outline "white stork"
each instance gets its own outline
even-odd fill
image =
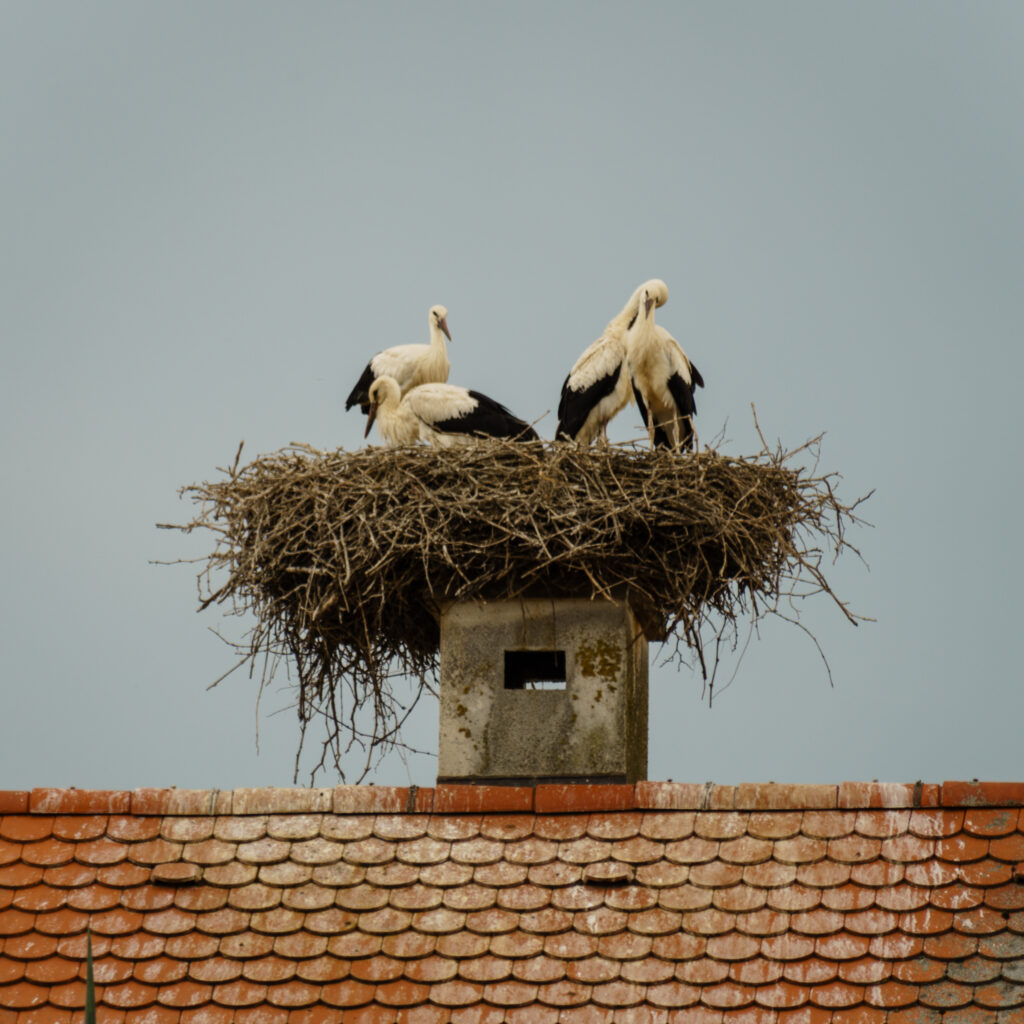
[[[667,288],[662,281],[651,280],[638,288],[618,315],[610,321],[600,338],[588,347],[575,363],[563,384],[558,411],[559,421],[555,438],[562,440],[574,440],[588,445],[597,437],[607,444],[607,424],[631,399],[625,335],[637,317],[641,292],[648,288],[659,307],[667,300]]]
[[[695,386],[704,386],[703,378],[675,339],[654,320],[654,307],[659,304],[657,290],[650,290],[643,286],[641,292],[638,315],[627,335],[629,370],[635,397],[650,438],[652,447],[693,450],[694,441],[693,417],[697,411],[693,393]]]
[[[376,417],[382,436],[389,445],[411,443],[418,439],[428,440],[441,447],[472,443],[481,437],[506,438],[516,440],[538,440],[538,436],[531,426],[513,415],[507,408],[485,395],[459,386],[434,382],[415,387],[399,400],[398,384],[392,379],[385,377],[374,382],[370,389],[370,408],[366,434]]]
[[[368,389],[367,402],[368,413],[364,437],[368,437],[372,425],[376,421],[379,432],[388,447],[413,444],[420,440],[420,423],[410,412],[403,401],[400,386],[393,377],[385,375],[373,381]]]
[[[398,384],[402,395],[415,386],[429,382],[445,382],[448,377],[450,365],[446,350],[445,338],[451,340],[447,320],[447,309],[442,305],[434,305],[429,311],[428,318],[430,341],[429,345],[411,344],[394,346],[377,353],[369,362],[347,399],[345,409],[349,410],[354,404],[359,404],[364,415],[369,411],[369,390],[374,380],[386,376],[392,377]]]

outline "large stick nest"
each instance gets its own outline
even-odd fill
[[[449,599],[506,598],[537,592],[627,598],[650,640],[675,639],[679,659],[693,652],[708,681],[707,647],[748,618],[754,622],[795,598],[825,591],[855,621],[824,578],[823,564],[847,545],[843,531],[857,518],[833,493],[834,475],[789,468],[795,453],[765,448],[757,457],[732,458],[709,449],[693,455],[641,450],[632,445],[590,449],[563,443],[485,442],[448,449],[417,447],[326,452],[298,445],[225,470],[225,479],[184,489],[200,508],[194,520],[180,529],[208,528],[217,538],[199,578],[201,608],[225,602],[235,614],[252,613],[256,623],[237,648],[251,671],[260,664],[265,685],[282,655],[296,671],[301,729],[322,715],[328,726],[320,768],[330,753],[341,775],[343,754],[356,742],[367,751],[365,775],[377,754],[401,742],[399,728],[424,690],[432,690],[438,669],[439,604]],[[391,683],[396,674],[413,677],[413,697],[400,699]]]

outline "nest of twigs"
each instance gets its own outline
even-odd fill
[[[322,767],[329,752],[342,776],[342,756],[356,742],[368,750],[367,771],[375,755],[400,742],[399,728],[423,691],[432,689],[438,669],[439,604],[447,600],[511,598],[537,592],[627,598],[650,639],[674,638],[679,659],[694,654],[706,682],[709,678],[708,645],[749,619],[753,621],[811,593],[828,593],[852,622],[857,619],[832,592],[822,570],[827,558],[846,547],[845,530],[857,517],[833,492],[834,475],[791,468],[794,452],[764,450],[756,457],[732,458],[712,450],[683,455],[628,446],[589,449],[566,443],[485,442],[451,449],[417,448],[322,451],[298,445],[225,470],[224,479],[183,489],[200,507],[195,519],[179,529],[211,529],[217,541],[199,577],[201,607],[225,603],[237,614],[252,613],[256,623],[239,647],[242,662],[261,669],[264,684],[283,655],[296,674],[301,728],[322,715],[328,725]],[[391,682],[397,674],[413,678],[412,697],[399,697]]]

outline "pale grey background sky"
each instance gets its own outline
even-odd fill
[[[1021,3],[484,3],[0,2],[0,413],[3,442],[0,788],[290,785],[298,730],[284,690],[263,696],[256,755],[256,683],[239,673],[207,693],[232,656],[209,628],[239,632],[239,621],[196,611],[194,570],[149,561],[201,554],[209,542],[153,528],[191,515],[176,490],[229,463],[241,438],[250,457],[294,442],[357,448],[364,424],[342,401],[369,356],[386,345],[427,339],[426,309],[439,301],[450,308],[452,380],[490,393],[551,436],[559,386],[570,365],[644,278],[662,277],[671,293],[658,319],[679,338],[707,379],[697,422],[706,439],[726,425],[727,452],[754,451],[751,401],[767,434],[791,447],[826,429],[822,467],[841,471],[847,500],[878,488],[865,513],[876,525],[854,536],[871,568],[846,558],[831,575],[839,592],[878,623],[852,628],[826,599],[804,609],[832,663],[833,689],[808,639],[780,622],[751,644],[734,683],[709,710],[692,673],[653,670],[650,777],[723,782],[1024,778],[1024,698],[1018,645],[1022,604],[1021,331],[1024,308],[1024,7]],[[431,784],[436,766],[427,758],[383,765],[378,782]],[[413,743],[435,748],[436,706],[409,733]],[[640,435],[635,409],[617,420],[614,437]]]

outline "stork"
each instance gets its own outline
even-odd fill
[[[693,450],[694,441],[693,417],[696,412],[693,390],[697,386],[704,386],[703,378],[675,339],[662,327],[654,322],[654,307],[663,303],[658,301],[658,291],[642,285],[637,318],[627,333],[628,364],[635,398],[648,431],[652,447]]]
[[[394,346],[378,353],[370,360],[346,401],[346,411],[357,403],[365,415],[370,409],[369,390],[374,380],[388,375],[397,382],[402,396],[413,387],[428,382],[445,382],[448,377],[450,365],[446,350],[445,338],[451,340],[447,320],[447,309],[442,305],[434,305],[429,311],[428,318],[430,341],[429,345],[411,344]]]
[[[556,438],[562,440],[575,440],[585,445],[590,444],[597,436],[607,445],[607,424],[631,399],[625,335],[637,317],[641,293],[646,289],[654,296],[658,307],[667,300],[667,287],[660,280],[651,280],[637,288],[620,313],[609,322],[600,338],[588,347],[575,363],[563,384],[558,411],[559,419]]]
[[[531,426],[514,416],[507,408],[480,392],[445,383],[434,382],[414,387],[402,398],[398,384],[393,378],[386,376],[374,381],[369,390],[369,412],[364,437],[368,435],[375,420],[386,444],[390,446],[413,443],[420,439],[432,441],[437,446],[446,447],[471,443],[479,437],[509,438],[515,440],[538,440],[538,436]]]
[[[393,377],[385,375],[373,381],[368,390],[368,412],[364,438],[368,436],[375,420],[387,447],[392,447],[416,443],[420,438],[420,423],[410,412],[403,401],[400,386]]]
[[[410,390],[401,403],[420,423],[420,438],[431,440],[436,446],[445,447],[472,443],[481,437],[504,438],[523,441],[537,441],[539,437],[531,426],[515,416],[504,406],[482,393],[462,387],[445,383],[428,383]]]

